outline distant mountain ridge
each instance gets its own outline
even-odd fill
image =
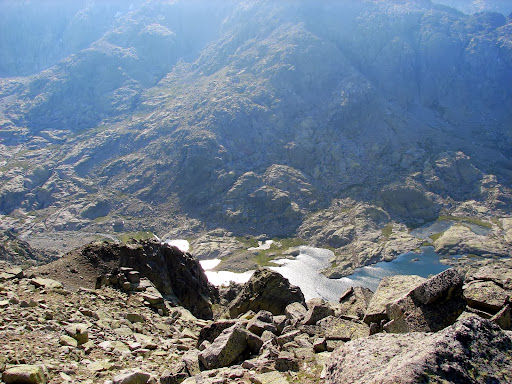
[[[511,207],[512,157],[512,36],[512,20],[499,13],[466,14],[425,1],[301,2],[250,1],[246,2],[169,2],[151,1],[110,10],[98,23],[96,40],[68,45],[77,49],[48,69],[23,77],[0,78],[0,113],[1,167],[0,208],[5,223],[32,231],[84,229],[106,233],[117,226],[126,231],[147,229],[160,233],[186,233],[220,227],[239,235],[293,236],[310,214],[330,208],[337,199],[351,199],[380,206],[397,222],[417,225],[436,218],[443,211],[452,212],[468,199],[486,207],[488,215],[509,216]],[[14,73],[8,56],[1,64],[2,73]],[[34,66],[20,66],[19,75],[52,61],[48,59]],[[90,14],[101,11],[89,4]],[[66,25],[73,30],[75,18]]]

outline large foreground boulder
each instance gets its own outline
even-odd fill
[[[255,335],[249,332],[240,324],[236,324],[231,327],[224,330],[214,341],[214,342],[199,354],[199,360],[206,369],[214,369],[228,366],[237,360],[240,356],[246,352],[256,354],[258,353],[263,343],[261,339]]]
[[[373,293],[370,289],[362,287],[350,287],[341,295],[339,299],[340,307],[340,314],[350,316],[355,316],[361,319],[363,319],[365,315],[372,298]]]
[[[501,259],[498,261],[483,261],[481,266],[476,266],[466,274],[466,284],[464,287],[464,297],[470,310],[475,311],[484,317],[490,318],[503,329],[511,329],[512,279],[512,259]]]
[[[238,295],[230,304],[228,310],[230,317],[235,317],[250,310],[257,312],[261,310],[269,311],[274,315],[279,315],[284,314],[286,306],[291,303],[298,302],[305,305],[305,300],[302,292],[299,287],[291,285],[288,280],[278,273],[266,268],[259,268],[253,275],[247,283],[243,287],[241,291]]]
[[[392,333],[419,332],[417,331],[430,332],[435,332],[453,324],[464,310],[465,306],[465,301],[462,296],[463,277],[454,269],[449,269],[441,273],[432,277],[416,287],[403,297],[386,306],[386,311],[387,317],[391,320],[383,326],[387,332]]]
[[[4,371],[2,375],[2,379],[4,383],[9,384],[47,384],[47,379],[41,366],[33,365],[22,364],[10,368]]]
[[[372,297],[368,306],[363,320],[369,325],[373,323],[380,325],[383,320],[389,320],[386,313],[386,307],[398,299],[405,295],[411,290],[426,280],[425,278],[414,275],[398,275],[394,276],[387,276],[382,279],[375,293]]]
[[[380,334],[347,342],[335,352],[327,366],[326,383],[378,384],[441,383],[512,383],[512,340],[510,334],[501,330],[498,326],[487,320],[475,316],[464,319],[437,333]]]

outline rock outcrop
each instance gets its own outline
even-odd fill
[[[465,302],[462,297],[462,292],[463,278],[455,269],[449,269],[425,281],[406,294],[406,295],[386,306],[386,314],[390,321],[383,325],[384,330],[390,333],[427,332],[436,332],[454,323],[464,310],[465,306]]]
[[[55,262],[39,269],[39,273],[51,276],[57,274],[58,278],[70,287],[77,288],[77,285],[95,288],[97,283],[113,281],[118,285],[127,284],[128,291],[132,285],[139,286],[138,281],[142,277],[147,278],[158,292],[151,294],[148,290],[145,300],[163,302],[162,296],[188,309],[196,316],[202,318],[213,318],[212,304],[217,298],[217,289],[209,283],[204,272],[197,259],[190,254],[182,252],[177,248],[152,240],[143,241],[124,244],[102,243],[95,243],[84,247],[65,256]],[[88,279],[77,279],[76,273],[68,272],[80,266],[82,274],[87,272]]]
[[[410,384],[427,381],[458,384],[463,383],[508,383],[512,378],[512,337],[488,320],[474,316],[460,321],[438,333],[425,333],[417,332],[398,335],[388,334],[380,334],[346,343],[335,352],[328,364],[325,382],[329,384],[342,383],[366,384],[371,383],[391,384],[396,383]]]
[[[374,323],[380,326],[384,320],[384,322],[390,321],[386,313],[386,308],[395,301],[405,295],[414,288],[425,281],[425,279],[419,276],[413,275],[406,276],[400,275],[394,276],[384,277],[381,281],[376,291],[372,297],[369,303],[363,320],[368,324]]]
[[[300,288],[290,284],[288,280],[276,272],[266,268],[260,268],[255,272],[247,283],[243,286],[241,291],[235,299],[229,304],[228,311],[230,317],[234,318],[250,310],[257,312],[261,310],[265,310],[270,312],[274,315],[283,315],[287,304],[297,302],[305,304],[305,300]]]
[[[483,265],[475,268],[467,272],[463,295],[469,310],[473,311],[486,318],[490,319],[504,329],[511,330],[511,324],[512,286],[512,262],[509,258],[497,262],[487,261],[482,262]]]
[[[476,234],[469,228],[463,225],[453,225],[438,238],[434,241],[435,252],[442,254],[466,254],[508,257],[510,254],[510,245],[504,242],[492,235],[485,236]]]

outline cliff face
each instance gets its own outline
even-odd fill
[[[239,234],[293,235],[308,214],[332,207],[334,199],[347,198],[376,204],[398,222],[415,225],[436,218],[442,209],[453,209],[466,199],[506,216],[510,211],[511,163],[512,60],[511,21],[499,13],[466,14],[427,2],[331,2],[313,5],[307,2],[273,2],[171,3],[155,1],[105,10],[103,18],[80,18],[97,24],[88,41],[70,43],[53,56],[39,59],[35,70],[11,68],[13,58],[29,62],[15,50],[15,43],[5,37],[2,42],[10,53],[2,56],[3,75],[32,75],[0,78],[2,156],[0,210],[10,224],[33,229],[111,231],[113,226],[129,231],[145,227],[163,234],[173,228],[222,227]],[[65,10],[69,29],[79,28],[73,10]],[[24,32],[24,25],[11,26],[13,31]],[[31,213],[21,224],[20,212]],[[31,42],[21,44],[32,53]],[[102,12],[92,4],[89,12]]]

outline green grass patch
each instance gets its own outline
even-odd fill
[[[274,267],[279,265],[271,261],[276,258],[276,255],[267,251],[261,251],[252,259],[258,266],[267,267]]]
[[[267,250],[259,250],[257,254],[253,259],[253,260],[257,265],[265,267],[272,266],[279,266],[279,264],[273,263],[272,260],[282,258],[284,252],[291,248],[297,247],[305,244],[303,240],[299,238],[274,238],[273,241],[274,241]]]
[[[124,243],[128,242],[133,239],[136,240],[144,240],[152,238],[154,238],[154,234],[152,232],[146,231],[140,231],[138,232],[130,232],[122,234],[118,236],[120,241]]]
[[[492,224],[486,221],[484,221],[480,219],[472,217],[460,217],[452,216],[446,215],[448,216],[439,216],[439,218],[435,221],[453,221],[463,223],[467,223],[477,225],[485,228],[492,229]]]
[[[245,249],[253,247],[257,247],[259,246],[258,241],[257,239],[251,236],[240,236],[236,237],[236,240],[243,244],[243,245]]]
[[[441,232],[439,233],[433,234],[429,236],[432,241],[433,242],[434,242],[441,237],[444,233],[445,232]]]
[[[382,230],[382,236],[384,236],[387,240],[390,237],[393,231],[393,225],[392,223],[388,223]]]
[[[91,221],[95,222],[93,223],[102,223],[106,222],[109,218],[109,216],[99,216],[101,217],[97,217]]]
[[[286,250],[290,248],[301,246],[306,244],[303,239],[297,238],[273,238],[274,243],[271,245],[270,249],[277,249]]]

